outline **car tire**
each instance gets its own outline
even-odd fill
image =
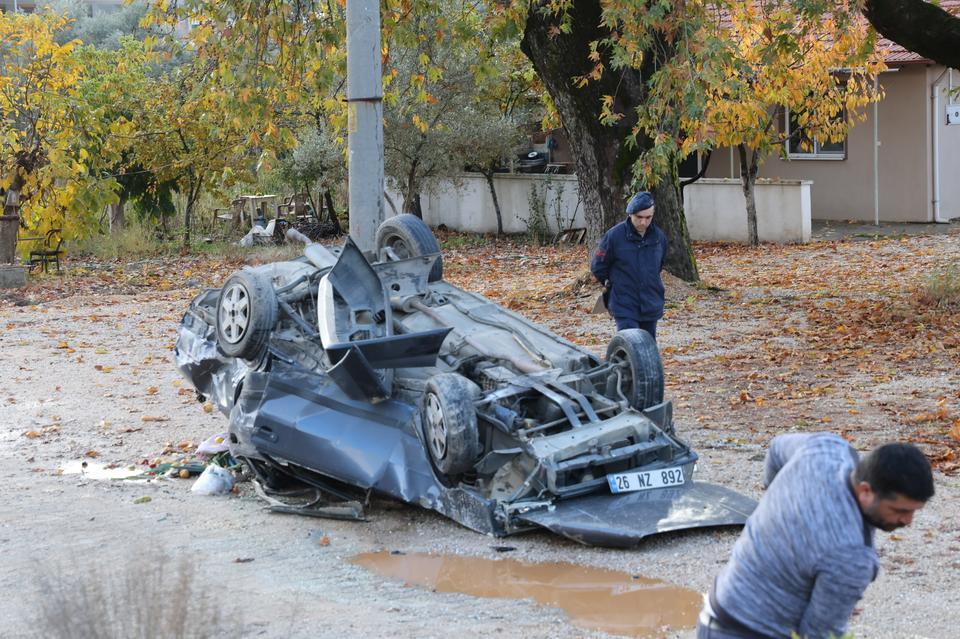
[[[278,307],[276,294],[270,281],[263,276],[248,270],[234,272],[226,281],[221,289],[217,303],[216,316],[216,328],[217,344],[223,355],[251,360],[257,359],[262,355],[270,334],[277,321]]]
[[[619,368],[622,372],[621,388],[630,406],[638,410],[643,410],[662,402],[664,391],[664,376],[661,358],[655,341],[649,333],[641,329],[625,329],[618,332],[612,339],[608,347],[606,356],[607,362],[620,364],[626,362],[628,366]],[[614,371],[608,380],[608,395],[616,395],[616,375]]]
[[[453,373],[443,373],[431,377],[427,383],[422,402],[421,415],[425,446],[436,469],[448,479],[462,474],[472,468],[480,452],[480,445],[476,411],[473,400],[479,393],[479,388],[463,376]]]
[[[416,257],[440,252],[439,243],[429,226],[416,216],[411,214],[402,214],[387,219],[379,225],[376,234],[376,245],[378,252],[388,247],[401,259]],[[443,270],[442,257],[438,257],[432,268],[428,278],[429,283],[441,280],[443,276]]]

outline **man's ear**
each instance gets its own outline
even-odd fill
[[[860,481],[854,485],[854,492],[861,507],[868,507],[875,501],[875,494],[870,484],[865,481]]]

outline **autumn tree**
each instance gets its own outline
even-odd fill
[[[130,133],[130,122],[122,120],[109,121],[85,102],[81,87],[90,79],[77,53],[79,42],[57,43],[57,36],[69,24],[65,17],[47,13],[0,13],[0,190],[6,193],[7,200],[19,200],[21,223],[37,232],[59,226],[68,237],[86,234],[95,223],[97,212],[114,199],[115,181],[101,175],[95,166],[112,164],[118,157],[116,139]],[[4,254],[12,254],[15,237],[5,236]]]
[[[518,108],[533,79],[527,63],[515,67],[516,58],[491,38],[483,14],[470,2],[446,2],[424,7],[409,17],[402,28],[392,28],[387,39],[389,54],[385,67],[385,172],[401,189],[406,211],[421,216],[420,194],[425,184],[439,178],[455,178],[468,165],[485,171],[502,233],[502,217],[492,180],[493,167],[520,145],[525,122]]]
[[[329,134],[325,120],[319,120],[312,126],[307,126],[297,134],[297,143],[295,147],[280,154],[277,163],[277,172],[281,180],[293,186],[296,192],[303,192],[308,194],[311,204],[318,213],[326,212],[327,222],[331,224],[334,233],[341,233],[341,228],[332,196],[338,185],[346,179],[346,163],[342,146]]]
[[[680,114],[678,154],[718,147],[735,147],[738,152],[750,244],[759,244],[754,189],[760,165],[772,151],[786,156],[788,147],[809,150],[815,139],[823,143],[840,143],[857,120],[864,120],[862,107],[880,98],[880,92],[874,89],[874,79],[884,68],[881,56],[875,51],[873,34],[863,17],[849,6],[837,5],[832,13],[825,16],[790,3],[769,1],[748,3],[723,1],[714,5],[714,25],[706,21],[701,42],[712,43],[712,48],[686,60],[689,73],[675,73],[672,67],[656,73],[652,79],[657,95],[687,95],[680,107],[661,100],[651,100],[641,108],[641,126],[652,133],[661,125],[666,107]]]
[[[668,168],[651,173],[646,181],[637,179],[636,165],[641,151],[654,145],[655,140],[638,127],[637,109],[650,98],[648,78],[673,57],[677,43],[687,41],[689,33],[696,31],[698,13],[674,15],[672,3],[648,4],[607,0],[551,0],[543,2],[514,2],[507,13],[523,27],[522,51],[529,57],[557,109],[572,148],[588,226],[588,242],[596,244],[606,229],[623,219],[626,201],[635,189],[644,185],[655,192],[657,222],[669,238],[670,246],[665,268],[684,280],[698,279],[697,266],[690,246],[676,172],[681,157],[671,156]]]
[[[497,235],[504,234],[503,216],[493,176],[506,167],[518,149],[525,149],[530,123],[548,120],[550,111],[544,103],[543,90],[532,67],[515,46],[510,48],[501,45],[491,57],[496,62],[487,65],[483,73],[478,74],[479,92],[471,105],[457,116],[468,133],[454,151],[468,162],[468,169],[482,173],[491,196],[497,223]]]

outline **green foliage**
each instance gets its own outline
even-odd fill
[[[75,39],[100,49],[116,50],[122,48],[123,39],[130,36],[143,41],[151,32],[140,25],[141,19],[146,15],[148,8],[147,2],[136,0],[114,7],[99,7],[93,12],[90,3],[84,0],[55,0],[46,4],[49,11],[53,13],[67,16],[71,22],[57,39],[62,43]]]
[[[30,14],[0,13],[0,188],[19,193],[21,217],[35,235],[53,227],[61,228],[68,239],[84,236],[96,228],[96,217],[105,204],[116,201],[115,180],[102,174],[101,169],[113,164],[119,156],[120,138],[129,133],[128,123],[111,119],[87,100],[94,92],[90,88],[97,80],[95,72],[85,65],[82,50],[76,40],[61,44],[57,40],[69,23],[64,17],[45,13]]]
[[[173,245],[158,238],[155,223],[134,216],[123,229],[110,235],[96,234],[77,241],[71,252],[78,255],[91,255],[100,260],[119,261],[127,261],[173,253]]]

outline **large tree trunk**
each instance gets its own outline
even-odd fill
[[[699,275],[695,256],[689,238],[685,217],[682,212],[682,192],[677,183],[670,180],[662,180],[653,191],[655,202],[655,219],[658,225],[665,233],[669,240],[669,249],[663,266],[668,272],[689,282],[699,281]],[[663,215],[661,211],[678,211],[679,215]],[[684,241],[675,240],[675,238],[684,238]]]
[[[530,60],[556,106],[571,146],[587,223],[588,243],[596,245],[606,230],[623,219],[632,179],[631,169],[638,151],[629,149],[625,142],[636,123],[636,107],[645,97],[644,74],[650,74],[657,61],[654,51],[647,55],[644,69],[612,72],[607,56],[601,57],[606,69],[601,77],[579,88],[574,85],[573,77],[587,75],[594,66],[588,57],[590,42],[611,36],[610,31],[602,26],[600,0],[579,0],[570,7],[573,31],[566,34],[554,29],[554,22],[539,12],[540,3],[531,3],[520,48]],[[663,181],[671,183],[655,190],[663,197],[656,200],[656,220],[668,235],[670,250],[666,265],[667,271],[690,282],[699,278],[689,243],[682,207],[673,176],[665,176]],[[614,96],[613,109],[624,116],[614,125],[605,125],[600,120],[601,100],[604,95]],[[638,140],[639,144],[649,144],[648,140]]]
[[[950,14],[934,4],[921,0],[866,0],[863,9],[863,13],[878,32],[909,50],[949,67],[960,69],[960,17]]]
[[[745,198],[747,219],[748,239],[750,246],[759,246],[759,240],[757,222],[757,213],[755,199],[755,185],[759,168],[757,151],[748,149],[744,144],[737,146],[740,164],[741,184]]]

